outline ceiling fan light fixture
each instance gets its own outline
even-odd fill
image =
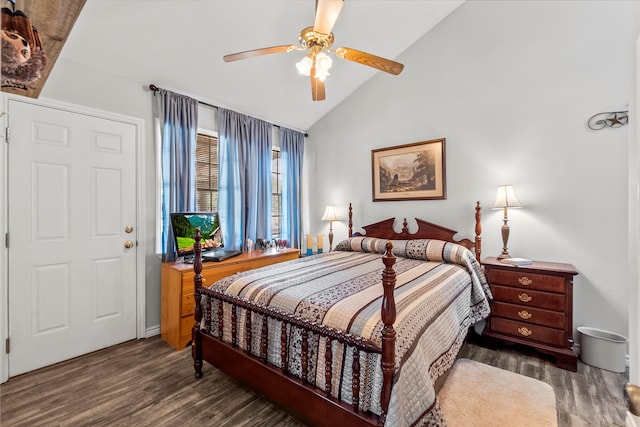
[[[308,76],[310,75],[310,71],[313,63],[312,59],[307,55],[298,62],[296,63],[296,67],[298,71],[301,75]]]
[[[328,75],[328,70],[331,68],[332,64],[332,59],[327,55],[323,52],[321,52],[316,55],[316,67],[321,71],[326,71]]]

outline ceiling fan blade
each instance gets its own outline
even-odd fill
[[[230,62],[253,57],[276,53],[287,52],[292,51],[296,49],[296,47],[292,45],[283,45],[279,46],[276,46],[257,49],[225,55],[223,58],[225,62]]]
[[[312,94],[312,101],[320,101],[325,99],[325,86],[323,81],[315,77],[316,72],[315,59],[310,71],[310,79]]]
[[[318,33],[330,35],[344,4],[344,0],[317,0],[316,5],[315,20],[313,30]]]
[[[352,61],[375,68],[394,75],[400,74],[404,68],[403,64],[368,53],[349,48],[341,47],[335,51],[336,55],[344,59]]]

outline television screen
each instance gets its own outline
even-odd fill
[[[170,214],[171,220],[171,225],[174,237],[177,257],[193,254],[195,239],[194,239],[196,228],[199,227],[202,237],[201,243],[203,252],[224,246],[217,212],[181,212]]]

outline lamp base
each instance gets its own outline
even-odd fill
[[[507,213],[507,209],[505,206],[504,211],[504,217],[503,221],[504,223],[501,229],[502,238],[503,242],[503,246],[502,253],[498,256],[498,260],[511,257],[508,252],[507,244],[510,230],[508,224]]]
[[[333,251],[332,250],[333,234],[331,225],[331,221],[330,223],[330,231],[328,236],[329,238],[329,246],[330,244],[329,252]]]

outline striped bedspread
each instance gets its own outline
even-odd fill
[[[451,367],[470,325],[488,316],[490,291],[484,276],[471,251],[459,245],[436,240],[392,240],[395,257],[397,318],[394,326],[397,332],[396,351],[396,373],[386,422],[388,426],[444,425],[444,419],[436,398],[435,381]],[[362,237],[354,237],[339,243],[334,251],[236,274],[216,282],[212,288],[318,322],[330,327],[356,334],[381,344],[382,322],[380,318],[382,295],[381,273],[384,267],[381,260],[387,240]],[[360,408],[377,414],[381,413],[379,398],[382,379],[379,355],[361,353]],[[333,356],[332,395],[351,404],[351,351],[346,351],[338,342],[333,342]],[[324,338],[311,338],[308,376],[307,380],[321,389],[325,388]],[[291,373],[300,376],[300,331],[291,330],[288,342],[289,350],[288,366]],[[280,328],[277,320],[269,326],[270,332],[267,361],[280,367]],[[226,307],[223,311],[224,322],[223,339],[231,342],[230,311]],[[252,332],[252,354],[260,355],[260,330]],[[213,325],[208,329],[217,335],[217,304],[211,304]],[[259,329],[262,321],[251,318],[254,328]],[[245,337],[240,337],[239,347],[246,349]],[[243,326],[245,313],[238,315],[238,323]],[[203,290],[203,310],[209,296]]]

